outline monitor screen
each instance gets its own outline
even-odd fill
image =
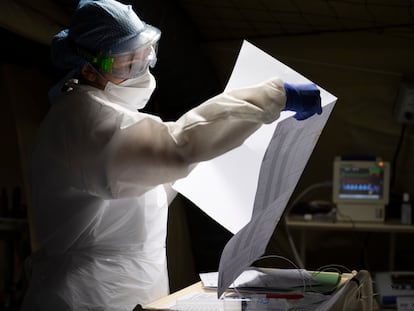
[[[389,169],[389,163],[380,160],[370,161],[345,161],[337,158],[334,162],[333,183],[333,202],[339,204],[366,204],[380,204],[384,205],[388,203],[389,195],[389,180],[390,176]]]

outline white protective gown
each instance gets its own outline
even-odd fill
[[[276,78],[255,86],[218,95],[191,110],[175,122],[165,122],[155,116],[130,110],[109,93],[87,85],[70,84],[70,90],[59,95],[41,126],[32,162],[33,219],[41,249],[31,257],[31,279],[22,310],[62,311],[67,310],[131,310],[138,304],[143,305],[169,294],[165,247],[168,203],[166,188],[174,181],[187,175],[195,163],[213,158],[239,145],[264,123],[269,123],[278,118],[286,100],[282,81]]]

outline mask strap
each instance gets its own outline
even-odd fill
[[[103,83],[93,82],[88,79],[86,79],[90,85],[94,86],[98,88],[103,88],[104,90],[108,82],[110,82],[110,80],[102,74],[102,73],[99,68],[97,68],[92,64],[90,62],[86,62],[85,66],[86,65],[90,65],[88,66],[93,69],[93,70],[103,81]]]

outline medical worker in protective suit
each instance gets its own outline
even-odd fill
[[[263,124],[272,122],[278,118],[282,110],[296,110],[295,118],[301,120],[322,112],[319,91],[315,85],[289,85],[277,78],[246,88],[217,95],[189,111],[175,122],[164,122],[159,117],[141,112],[157,84],[150,70],[156,60],[156,45],[160,38],[160,30],[141,21],[130,6],[112,0],[90,1],[80,2],[69,27],[56,35],[51,45],[52,59],[57,66],[68,70],[69,76],[50,97],[52,105],[40,128],[34,150],[31,172],[33,220],[40,248],[30,258],[30,279],[22,310],[62,311],[67,310],[131,310],[139,304],[143,305],[169,294],[166,252],[167,209],[172,182],[187,175],[197,162],[213,158],[238,146]]]

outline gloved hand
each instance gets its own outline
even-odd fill
[[[311,83],[305,84],[294,84],[284,83],[284,86],[286,94],[286,102],[284,110],[295,111],[296,113],[293,117],[298,120],[304,120],[310,117],[316,113],[320,115],[322,112],[321,102],[320,91],[315,84]]]

